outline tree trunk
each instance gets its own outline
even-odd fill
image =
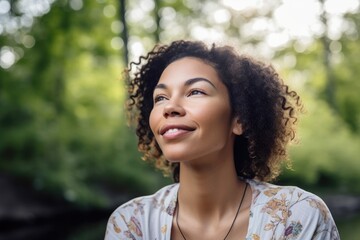
[[[160,42],[160,36],[159,36],[161,31],[160,30],[160,21],[161,19],[159,14],[160,6],[160,1],[158,0],[153,1],[155,2],[155,6],[154,11],[155,16],[156,30],[154,34],[155,42],[158,43]]]
[[[321,41],[323,48],[323,62],[325,70],[325,82],[326,80],[325,87],[325,98],[329,105],[332,109],[337,110],[335,93],[336,91],[335,81],[332,70],[331,61],[330,41],[327,35],[328,31],[328,21],[326,12],[323,6],[323,11],[321,16],[321,20],[324,25],[325,29],[325,31],[323,37],[322,36]],[[321,0],[322,5],[324,6],[324,0]]]
[[[121,34],[121,37],[123,41],[124,45],[123,57],[124,63],[127,67],[129,62],[128,43],[128,30],[126,18],[126,0],[120,0],[119,3],[120,3],[119,6],[120,7],[119,12],[120,21],[122,22],[123,26],[123,30]]]

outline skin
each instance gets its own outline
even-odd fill
[[[179,221],[181,228],[187,239],[223,239],[228,231],[234,218],[245,188],[245,183],[239,180],[236,174],[233,157],[234,136],[242,134],[242,127],[239,119],[232,117],[228,91],[220,79],[215,69],[210,65],[197,58],[186,57],[172,62],[163,72],[153,93],[154,106],[150,115],[150,127],[167,160],[180,163],[180,186],[178,196],[180,206]],[[245,238],[247,231],[251,201],[251,189],[247,188],[244,201],[234,226],[227,239],[238,239]],[[172,239],[183,239],[179,232],[174,217],[172,229]]]

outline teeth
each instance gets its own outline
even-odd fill
[[[176,128],[173,129],[170,129],[166,132],[169,133],[174,133],[180,130]]]

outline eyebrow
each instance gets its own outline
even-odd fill
[[[203,81],[208,83],[213,87],[216,89],[215,85],[212,82],[205,78],[199,77],[195,77],[197,78],[192,78],[187,80],[184,84],[185,86],[189,86],[196,83],[197,82]],[[167,89],[167,85],[165,84],[160,83],[155,86],[154,90],[157,89]]]

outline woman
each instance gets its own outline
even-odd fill
[[[128,109],[137,124],[138,146],[147,161],[155,160],[155,165],[167,173],[172,173],[175,183],[160,190],[153,195],[134,199],[117,208],[109,219],[105,239],[218,239],[244,239],[248,240],[289,239],[339,239],[338,232],[329,210],[320,198],[296,187],[283,187],[266,183],[278,176],[281,165],[287,158],[286,146],[295,136],[296,113],[301,107],[300,99],[296,93],[288,89],[273,68],[246,56],[239,55],[230,47],[218,47],[214,45],[209,48],[201,42],[177,41],[168,45],[155,47],[146,57],[141,57],[139,63],[132,63],[137,68],[133,76],[129,76],[129,94]]]

